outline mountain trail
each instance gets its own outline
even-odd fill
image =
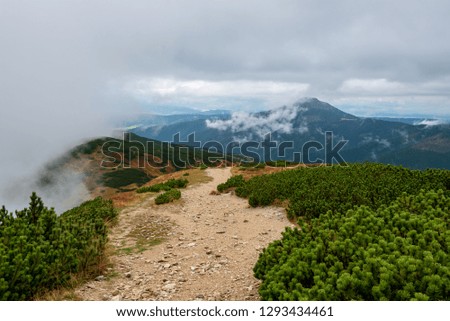
[[[230,168],[208,168],[205,174],[213,178],[210,182],[190,186],[182,190],[182,197],[180,201],[158,206],[154,204],[154,195],[150,195],[139,205],[124,209],[119,216],[119,223],[110,232],[111,261],[112,265],[104,275],[86,283],[75,290],[76,296],[82,300],[259,300],[258,290],[259,281],[254,278],[252,269],[258,258],[259,253],[272,241],[280,238],[285,226],[294,226],[287,219],[283,208],[276,207],[250,208],[247,200],[239,198],[231,193],[217,195],[211,194],[218,184],[226,181],[231,175]]]

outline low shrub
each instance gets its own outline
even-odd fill
[[[181,194],[180,190],[176,189],[171,189],[159,195],[155,198],[155,204],[159,205],[161,204],[168,203],[181,198]]]
[[[353,300],[449,300],[450,296],[450,231],[448,227],[450,216],[450,198],[441,191],[423,191],[413,196],[404,194],[388,206],[380,207],[377,211],[364,205],[341,214],[329,211],[310,221],[300,220],[301,229],[286,229],[281,240],[274,241],[260,255],[257,263],[254,268],[255,276],[262,281],[259,292],[263,300],[304,300],[308,301]]]
[[[245,182],[245,181],[242,175],[235,175],[237,176],[233,176],[224,183],[222,183],[217,186],[217,190],[220,192],[223,192],[231,188],[234,188],[242,186]]]
[[[48,209],[34,192],[28,208],[14,213],[8,212],[3,206],[0,210],[0,300],[25,300],[30,299],[37,294],[66,284],[76,273],[97,273],[101,262],[107,240],[107,223],[116,221],[117,213],[113,206],[111,201],[98,198],[84,203],[58,216],[52,208]]]
[[[168,191],[173,188],[184,188],[188,185],[188,180],[186,179],[171,179],[163,183],[153,184],[155,185],[141,187],[136,190],[137,193],[156,192],[164,191]]]

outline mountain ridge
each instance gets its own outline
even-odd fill
[[[194,132],[196,140],[203,144],[213,140],[225,147],[233,141],[241,143],[248,141],[262,142],[265,134],[270,133],[275,142],[291,141],[294,146],[294,150],[287,151],[286,156],[274,158],[296,161],[295,154],[301,151],[306,142],[319,142],[322,146],[326,144],[325,132],[331,132],[336,141],[348,141],[342,150],[343,159],[349,162],[377,161],[421,169],[432,167],[445,168],[450,168],[450,155],[446,147],[450,145],[450,124],[439,124],[431,126],[410,124],[373,118],[359,117],[345,112],[331,105],[316,98],[310,98],[297,101],[291,105],[279,107],[271,110],[253,113],[234,113],[230,115],[217,118],[191,120],[158,126],[151,126],[145,129],[136,128],[131,131],[139,135],[164,141],[173,141],[174,133],[180,133],[179,138],[189,144],[188,136]],[[311,159],[325,159],[323,152],[311,151]],[[260,160],[264,160],[263,151],[257,150]]]

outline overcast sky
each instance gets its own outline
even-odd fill
[[[173,1],[167,0],[109,1],[10,1],[0,0],[0,32],[1,42],[0,61],[1,107],[3,120],[9,116],[39,118],[35,113],[60,121],[60,117],[77,118],[83,113],[97,114],[129,108],[151,110],[153,105],[185,106],[201,109],[223,108],[252,110],[273,107],[306,96],[317,97],[358,114],[450,114],[450,1],[283,1]]]
[[[316,97],[357,115],[402,115],[429,114],[441,116],[450,114],[450,1],[361,1],[279,0],[275,1],[249,0],[232,1],[108,0],[42,0],[38,1],[0,0],[0,139],[2,150],[0,165],[0,181],[33,171],[44,162],[85,137],[108,134],[117,115],[158,110],[170,111],[171,106],[201,109],[261,110],[290,103],[302,97]]]

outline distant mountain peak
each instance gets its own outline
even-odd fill
[[[304,97],[297,100],[295,104],[314,103],[320,102],[323,103],[318,98],[314,97]]]
[[[299,108],[306,109],[302,116],[309,116],[313,119],[320,119],[328,121],[339,121],[343,119],[358,119],[358,117],[347,113],[335,107],[328,103],[313,97],[307,97],[298,100],[294,105]]]
[[[311,109],[329,111],[333,111],[340,110],[326,102],[320,100],[316,98],[303,98],[294,103],[295,106],[304,107]]]
[[[320,107],[325,108],[327,108],[338,109],[328,103],[320,100],[316,98],[302,98],[304,99],[300,99],[296,104],[303,106]]]

